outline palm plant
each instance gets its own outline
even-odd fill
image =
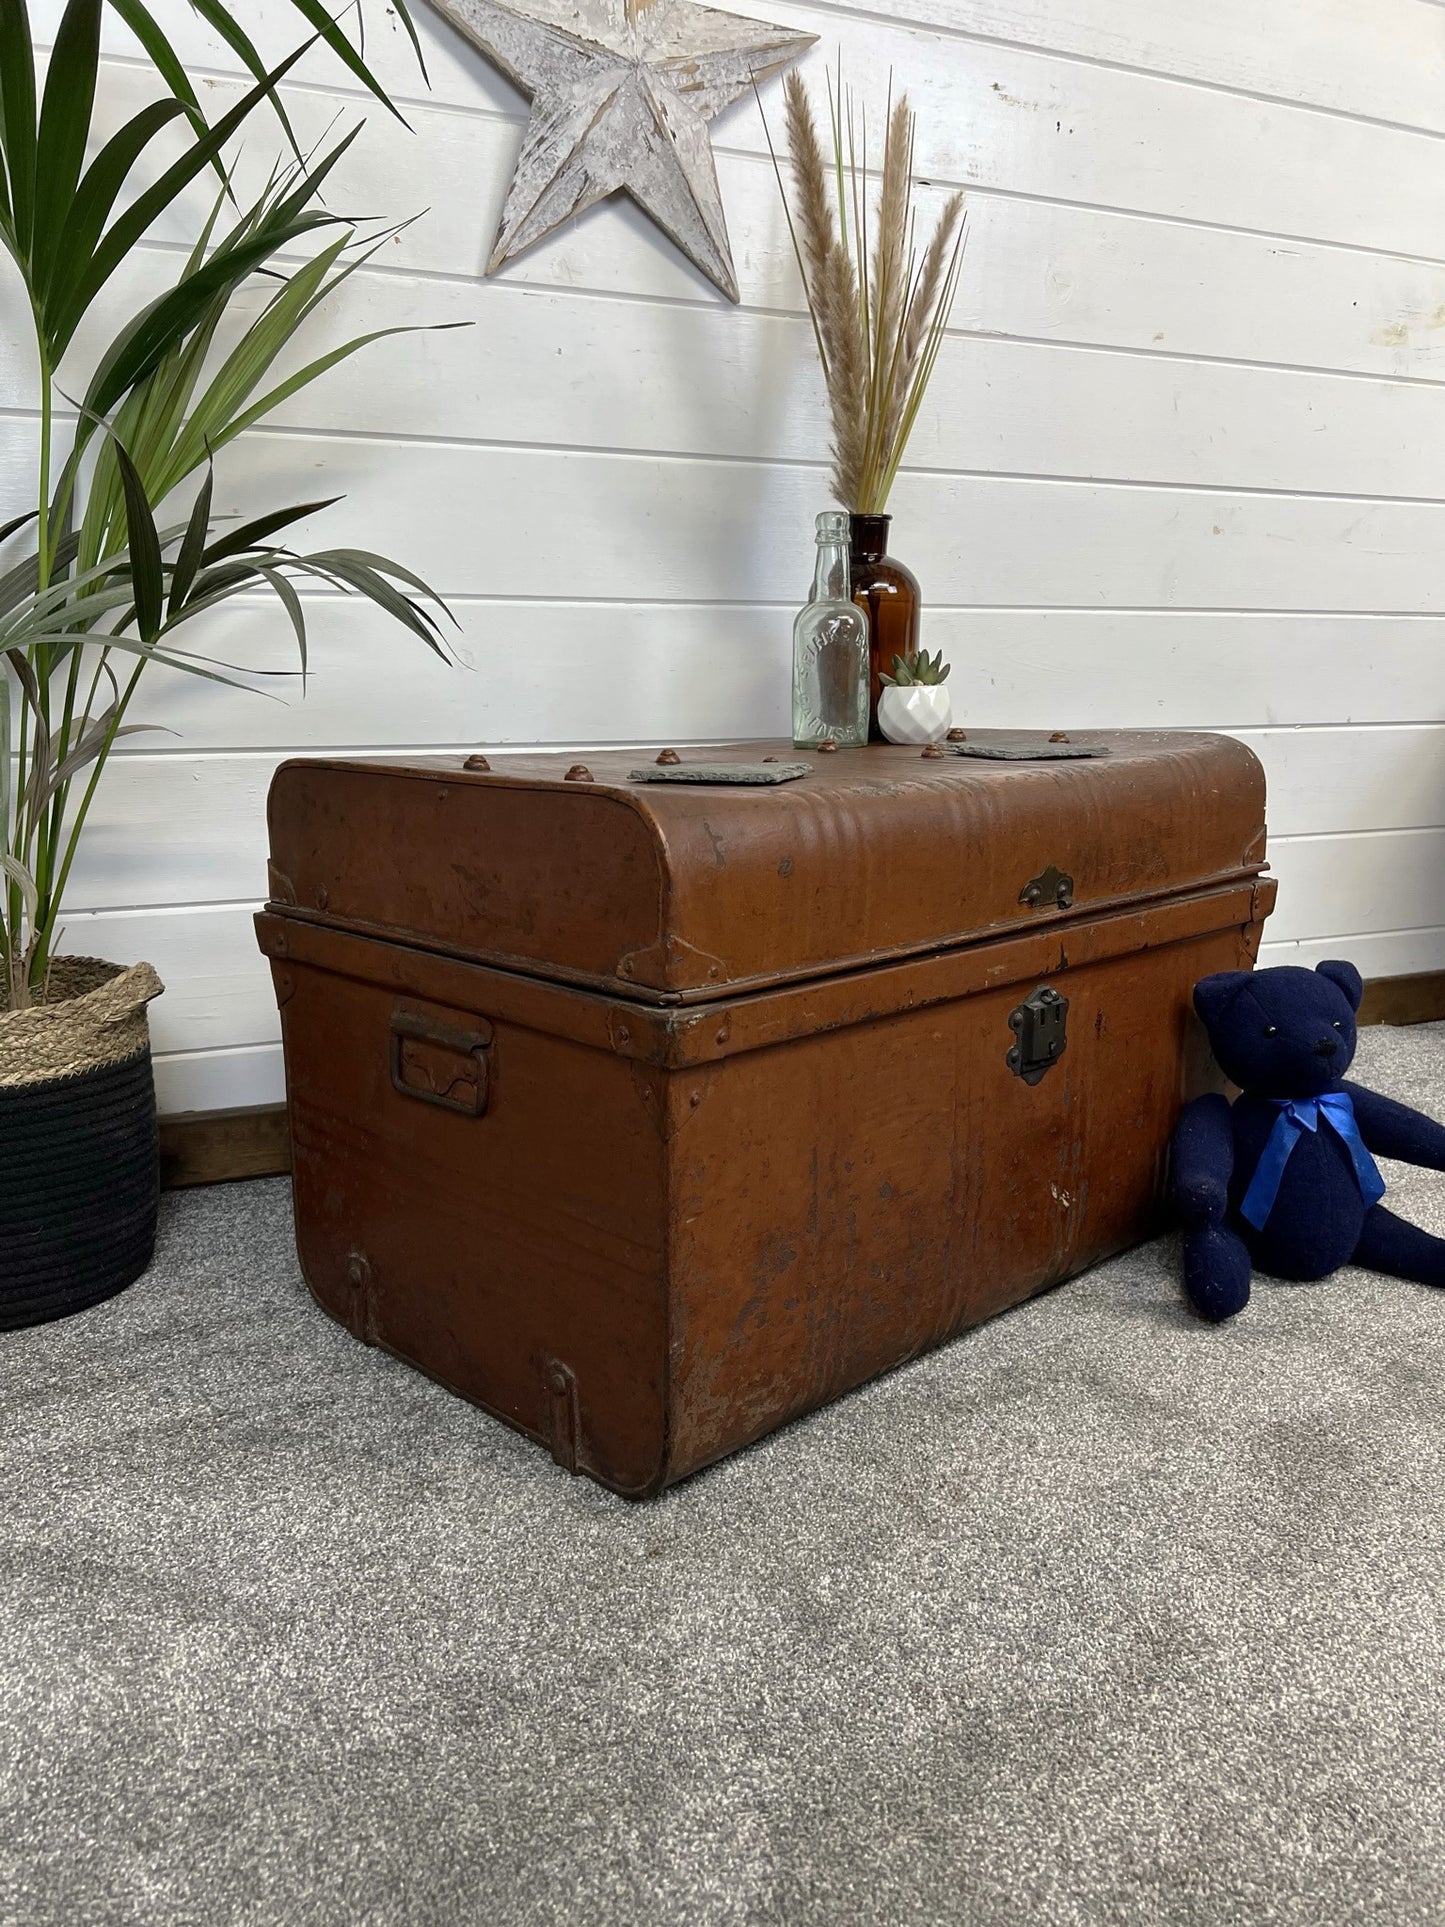
[[[293,626],[304,677],[307,623],[296,581],[310,579],[368,598],[444,656],[434,592],[397,562],[354,548],[296,552],[277,539],[327,502],[286,505],[235,527],[212,511],[212,458],[280,403],[389,329],[355,338],[278,380],[273,367],[313,310],[397,230],[366,236],[318,203],[319,189],[356,134],[313,156],[299,152],[275,89],[310,46],[323,41],[391,108],[370,67],[317,0],[290,0],[315,34],[270,71],[219,0],[190,0],[242,58],[256,84],[209,126],[170,43],[141,0],[67,0],[42,90],[25,0],[0,0],[0,239],[17,267],[33,319],[39,399],[34,505],[0,526],[0,546],[30,538],[33,546],[0,574],[0,1011],[43,1000],[67,881],[101,774],[121,735],[141,675],[153,664],[248,687],[240,673],[192,648],[182,633],[193,620],[244,590],[269,591]],[[211,217],[173,285],[127,321],[94,364],[79,399],[60,386],[60,366],[86,313],[154,221],[208,170],[220,184]],[[105,3],[135,32],[169,92],[127,121],[86,163],[100,64],[100,33]],[[224,152],[240,126],[267,100],[279,110],[292,151],[249,207],[237,204]],[[270,301],[224,353],[217,342],[236,296],[260,271],[275,282]],[[185,151],[125,201],[126,184],[159,135],[181,123]],[[297,267],[276,264],[305,240],[314,251]],[[403,0],[392,0],[414,40]]]

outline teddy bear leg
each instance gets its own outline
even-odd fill
[[[1198,1315],[1211,1322],[1221,1322],[1241,1311],[1250,1297],[1251,1260],[1244,1242],[1225,1225],[1211,1224],[1185,1233],[1183,1245],[1183,1269],[1185,1293]]]
[[[1445,1241],[1401,1219],[1377,1203],[1366,1214],[1361,1235],[1352,1258],[1353,1263],[1393,1276],[1431,1285],[1445,1286]]]

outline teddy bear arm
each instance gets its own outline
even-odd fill
[[[1229,1186],[1234,1166],[1234,1137],[1230,1103],[1220,1094],[1211,1092],[1192,1101],[1182,1113],[1173,1138],[1172,1191],[1182,1219],[1189,1229],[1222,1224],[1227,1214]]]
[[[1445,1125],[1407,1106],[1347,1081],[1343,1087],[1352,1100],[1357,1124],[1364,1144],[1373,1153],[1430,1169],[1445,1170]]]

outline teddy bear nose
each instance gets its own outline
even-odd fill
[[[1326,1035],[1318,1040],[1314,1047],[1314,1053],[1324,1058],[1333,1057],[1338,1051],[1338,1040],[1332,1036]]]

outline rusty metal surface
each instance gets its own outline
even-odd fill
[[[492,772],[468,772],[458,757],[418,764],[289,762],[277,773],[270,800],[271,863],[297,911],[412,943],[637,997],[693,1001],[922,952],[1038,921],[1181,892],[1259,871],[1264,859],[1264,777],[1251,751],[1229,738],[1177,732],[1079,735],[1110,747],[1107,759],[1031,765],[920,759],[915,748],[877,745],[818,761],[807,778],[761,791],[630,783],[638,751],[590,752],[584,782],[564,755],[515,756]],[[1021,903],[1021,892],[1052,863],[1074,879],[1071,906]],[[768,743],[687,751],[687,763],[791,756],[791,745]]]
[[[778,865],[777,821],[722,796],[716,821],[698,792],[665,793],[655,812],[620,794],[606,754],[592,757],[596,784],[563,790],[556,773],[458,780],[457,764],[374,779],[331,765],[289,766],[273,792],[274,871],[289,887],[257,921],[283,1013],[300,1257],[313,1294],[360,1339],[387,1347],[542,1442],[562,1464],[635,1497],[649,1493],[1150,1231],[1156,1221],[1167,1141],[1181,1105],[1214,1076],[1189,1000],[1197,976],[1251,961],[1275,886],[1255,874],[1263,857],[1263,793],[1252,757],[1217,738],[1113,738],[1113,757],[1038,770],[983,763],[954,775],[880,749],[849,753],[779,797],[816,785],[793,846],[821,889],[820,820],[849,827],[827,850],[835,898],[853,886],[888,938],[874,962],[858,914],[837,914],[842,938],[811,973],[787,962],[786,940],[809,958],[827,943],[828,902],[774,930],[746,883]],[[419,872],[446,915],[461,905],[447,878],[503,875],[503,855],[456,836],[473,818],[449,801],[469,784],[490,798],[476,820],[518,826],[524,848],[580,883],[586,867],[545,840],[569,832],[598,866],[571,910],[596,902],[604,931],[568,932],[549,976],[473,960],[551,935],[517,928],[518,886],[468,898],[468,945],[422,923],[409,941],[347,911],[368,864],[388,880]],[[749,977],[691,1005],[568,981],[576,960],[646,937],[693,960],[708,940]],[[861,836],[870,819],[894,850],[902,811],[952,888],[956,937],[946,948],[903,939],[941,914],[941,892],[912,908]],[[1043,989],[1067,1000],[1067,1044],[1032,1083],[1009,1063],[1022,1038],[1010,1019]],[[1128,767],[1150,811],[1091,843],[1102,806],[1085,794]],[[1019,904],[1020,889],[1052,864],[1066,867],[1080,895],[1070,913]],[[976,874],[952,841],[961,821],[978,840]],[[1074,798],[1071,828],[1054,789],[1062,776]],[[1163,801],[1174,780],[1191,810]],[[1169,868],[1174,827],[1186,860]]]
[[[799,780],[812,773],[812,765],[804,762],[785,763],[778,756],[770,756],[764,761],[728,763],[705,759],[686,764],[675,752],[663,752],[651,768],[633,769],[628,774],[631,783],[660,783],[699,786],[771,787]]]

